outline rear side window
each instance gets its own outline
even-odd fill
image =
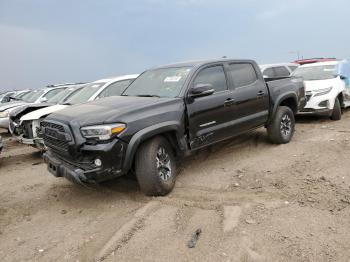
[[[100,98],[114,96],[120,96],[129,85],[132,81],[131,79],[127,80],[126,80],[115,82],[111,84],[106,88],[103,90],[99,96]]]
[[[206,68],[199,72],[194,81],[194,87],[198,84],[211,84],[216,93],[217,92],[228,90],[227,89],[227,84],[223,66],[214,66],[212,67]]]
[[[229,67],[228,72],[229,76],[233,83],[235,88],[246,86],[250,85],[257,81],[257,76],[254,68],[252,64],[246,63],[241,63],[237,64],[230,64]]]
[[[272,68],[268,68],[263,71],[263,76],[266,77],[270,78],[274,78],[275,76],[274,70]]]
[[[276,77],[285,77],[290,75],[290,73],[286,67],[282,66],[278,67],[276,67],[274,68]]]

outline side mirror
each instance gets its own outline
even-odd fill
[[[215,91],[212,85],[210,84],[197,84],[197,85],[190,89],[190,96],[194,98],[197,97],[201,97],[210,95],[214,93]]]
[[[40,100],[41,103],[44,103],[48,101],[49,100],[45,97],[42,97]]]

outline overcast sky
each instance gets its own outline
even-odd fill
[[[122,0],[0,0],[0,90],[9,89],[39,88],[51,83],[92,81],[108,76],[137,73],[154,66],[185,60],[222,57],[255,59],[260,63],[282,62],[295,60],[297,50],[304,57],[327,56],[341,58],[350,58],[349,14],[350,1],[346,0],[263,0],[130,0],[126,1]]]

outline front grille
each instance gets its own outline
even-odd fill
[[[63,125],[62,125],[55,123],[46,121],[42,121],[40,127],[41,125],[41,131],[45,145],[49,148],[56,152],[61,153],[68,153],[69,141],[67,140],[66,131]]]
[[[61,125],[55,123],[44,121],[41,123],[41,127],[47,127],[52,129],[56,129],[61,132],[65,132],[64,127]]]
[[[67,152],[68,150],[68,142],[64,141],[60,141],[60,140],[49,137],[44,135],[43,140],[44,138],[44,143],[47,147],[52,148],[54,151],[59,150],[57,151],[62,151]]]

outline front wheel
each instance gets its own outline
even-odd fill
[[[136,176],[141,189],[147,196],[163,196],[171,192],[174,186],[176,178],[176,161],[174,152],[168,141],[163,136],[157,136],[143,143],[138,150],[136,154],[135,165]]]
[[[341,107],[340,102],[338,98],[336,98],[334,106],[331,117],[332,120],[340,120],[341,118]]]
[[[268,136],[272,143],[279,144],[284,144],[289,142],[293,136],[295,128],[295,120],[293,112],[289,107],[284,106],[280,106],[277,110],[274,117],[271,121],[271,122],[267,127]]]

